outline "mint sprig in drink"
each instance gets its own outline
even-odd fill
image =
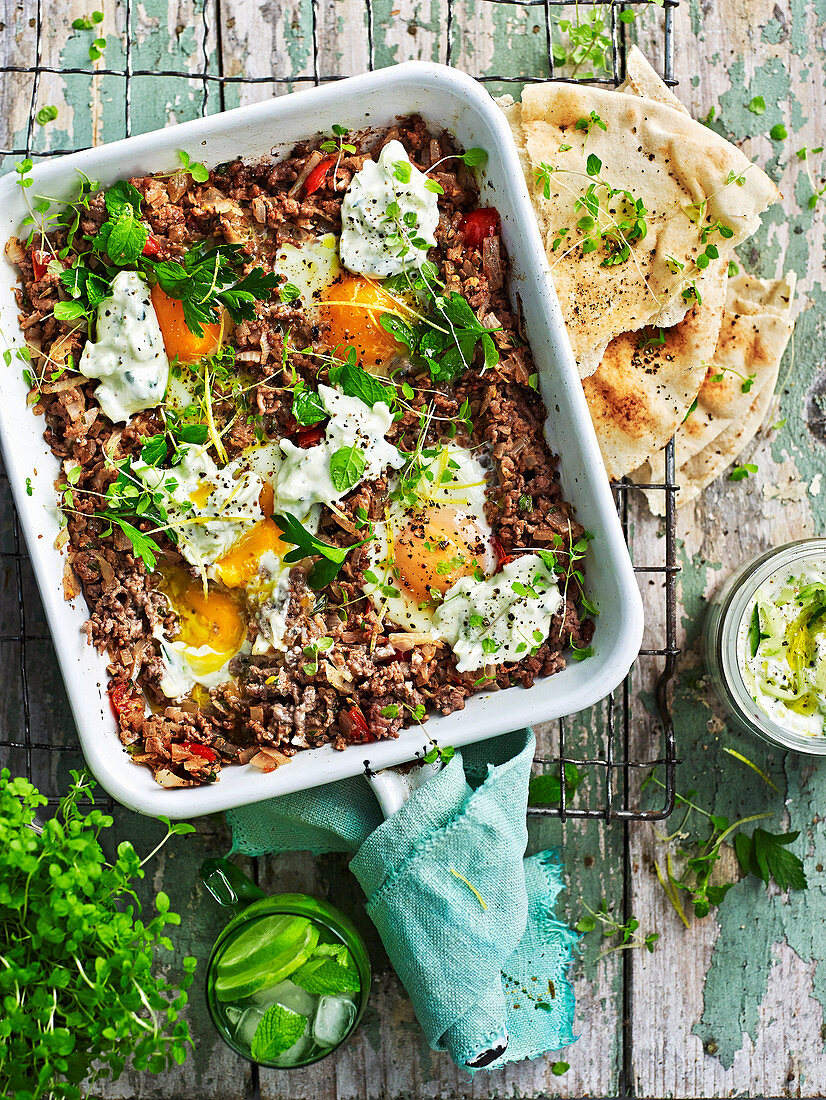
[[[369,986],[369,964],[362,940],[345,916],[325,903],[302,895],[285,895],[260,901],[246,908],[224,931],[214,947],[207,978],[207,999],[211,1017],[226,1041],[245,1057],[262,1064],[284,1068],[309,1064],[331,1053],[354,1030],[366,1003]]]

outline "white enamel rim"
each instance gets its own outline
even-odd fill
[[[482,202],[497,206],[512,267],[512,286],[519,295],[549,417],[545,435],[561,457],[561,482],[580,522],[595,535],[586,563],[589,596],[600,606],[593,656],[535,684],[529,691],[519,687],[472,697],[463,711],[428,720],[428,734],[441,744],[458,746],[577,712],[601,700],[622,682],[639,651],[643,627],[642,602],[565,329],[513,139],[502,113],[479,84],[460,72],[432,63],[411,62],[48,161],[34,168],[32,193],[67,197],[80,170],[106,185],[126,176],[175,169],[179,148],[210,165],[238,157],[282,156],[294,142],[338,123],[354,128],[388,125],[398,116],[418,111],[430,124],[450,130],[465,147],[482,146],[490,156],[482,175]],[[199,788],[166,790],[157,785],[146,768],[133,764],[120,743],[106,693],[106,659],[93,652],[80,630],[88,614],[82,597],[67,604],[62,589],[64,558],[53,546],[58,527],[53,484],[59,468],[41,436],[43,421],[28,409],[20,365],[15,359],[9,368],[0,364],[0,443],[85,757],[96,778],[118,802],[141,813],[182,818],[218,811],[408,761],[424,749],[427,739],[420,728],[402,731],[398,739],[336,751],[328,746],[298,753],[288,764],[267,775],[248,766],[224,768],[217,783]],[[7,347],[23,342],[12,292],[16,271],[8,262],[0,263],[0,329]],[[0,228],[3,240],[18,231],[27,208],[15,174],[0,179]]]

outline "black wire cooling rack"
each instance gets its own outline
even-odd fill
[[[560,777],[560,804],[529,809],[529,815],[612,820],[655,820],[669,816],[674,804],[675,738],[666,692],[676,664],[676,531],[674,441],[665,450],[665,482],[641,486],[624,479],[613,486],[618,511],[633,558],[633,522],[642,489],[664,495],[665,515],[658,559],[654,564],[634,564],[640,583],[661,589],[664,601],[659,645],[642,649],[637,665],[613,695],[586,713],[557,721],[550,730],[540,730],[537,770]],[[4,471],[0,473],[0,763],[32,779],[53,804],[69,770],[82,762],[27,555]],[[118,6],[123,27],[122,66],[56,66],[43,60],[48,0],[33,0],[29,33],[33,35],[33,65],[0,64],[4,80],[31,78],[31,89],[18,91],[29,103],[24,144],[0,149],[0,158],[59,156],[85,146],[41,149],[36,117],[42,77],[46,74],[97,81],[118,77],[123,90],[123,137],[133,133],[133,93],[140,79],[142,94],[149,94],[145,80],[163,78],[201,85],[200,114],[225,108],[232,87],[272,83],[277,89],[325,83],[352,74],[323,72],[324,49],[331,46],[320,23],[321,3],[329,7],[331,0],[300,0],[311,29],[312,48],[305,74],[287,76],[226,74],[223,63],[221,0],[194,0],[201,32],[200,68],[183,70],[136,67],[135,1],[125,0]],[[577,4],[574,0],[480,0],[485,7],[542,13],[531,30],[544,30],[544,72],[492,75],[461,66],[482,82],[499,90],[527,81],[580,80],[614,87],[623,80],[629,20],[646,9],[659,20],[658,45],[665,82],[674,86],[673,12],[679,0],[631,0],[594,0]],[[561,19],[580,20],[594,9],[602,13],[605,35],[610,34],[610,71],[587,79],[556,70],[553,47]],[[440,59],[455,64],[454,41],[462,23],[457,0],[440,0]],[[368,67],[377,69],[376,0],[364,0]],[[663,781],[658,805],[642,805],[639,778],[655,768]],[[643,717],[638,706],[632,712],[632,699],[642,691],[650,691],[653,717]],[[562,777],[580,777],[579,791],[572,795]],[[394,60],[404,60],[399,47]]]

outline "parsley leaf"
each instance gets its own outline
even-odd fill
[[[351,550],[366,543],[372,535],[350,546],[341,547],[333,546],[319,539],[305,528],[297,519],[288,513],[272,516],[284,540],[297,548],[289,551],[283,559],[289,564],[293,564],[307,557],[319,555],[321,559],[313,565],[307,581],[312,588],[317,590],[326,587],[337,575]]]
[[[161,551],[156,541],[140,530],[120,515],[110,511],[105,511],[96,514],[119,527],[129,540],[132,546],[134,556],[142,560],[150,571],[154,571],[157,563],[156,555]]]
[[[166,295],[182,301],[185,323],[195,336],[203,336],[203,325],[216,322],[220,319],[219,309],[222,304],[236,323],[255,318],[255,300],[268,300],[278,283],[278,276],[257,267],[242,278],[238,278],[234,265],[237,261],[237,246],[223,245],[205,249],[202,244],[188,250],[182,261],[163,261],[152,265],[152,269]]]

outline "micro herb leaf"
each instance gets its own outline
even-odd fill
[[[765,113],[766,107],[765,101],[763,96],[754,96],[748,104],[748,110],[754,114],[759,116]]]
[[[340,448],[330,457],[330,474],[331,480],[337,492],[345,492],[352,488],[361,478],[365,467],[365,457],[363,452],[359,450],[357,444],[354,444]]]
[[[479,167],[484,165],[488,159],[488,155],[487,151],[481,148],[471,148],[462,153],[460,158],[467,167]]]
[[[570,1068],[570,1064],[564,1061],[556,1061],[551,1066],[551,1071],[554,1076],[559,1077],[564,1075]],[[635,14],[631,11],[625,11],[620,14],[620,18],[629,15],[633,18]],[[627,22],[629,20],[623,20]]]
[[[117,218],[124,215],[140,216],[143,197],[140,191],[133,185],[126,181],[119,181],[106,191],[104,198],[105,205],[110,218]]]
[[[178,156],[181,161],[182,167],[185,172],[190,175],[193,180],[200,183],[207,182],[209,178],[209,171],[201,162],[193,162],[190,158],[189,154],[182,150],[178,150]]]
[[[86,309],[80,301],[58,301],[54,307],[54,317],[59,320],[67,321],[76,320],[82,317],[86,316]]]
[[[736,482],[743,480],[752,474],[758,472],[758,465],[751,463],[747,463],[742,465],[735,465],[729,474],[729,479]]]
[[[784,141],[788,136],[788,131],[783,123],[779,123],[770,128],[769,135],[773,141],[778,142]]]
[[[306,1017],[276,1003],[269,1007],[260,1021],[253,1035],[250,1051],[254,1061],[271,1061],[295,1044],[302,1035],[307,1024]]]
[[[291,283],[283,283],[278,288],[280,300],[284,303],[288,303],[300,299],[301,293],[298,287]]]
[[[35,120],[41,127],[58,118],[58,108],[53,105],[47,105],[38,110],[35,116]]]

